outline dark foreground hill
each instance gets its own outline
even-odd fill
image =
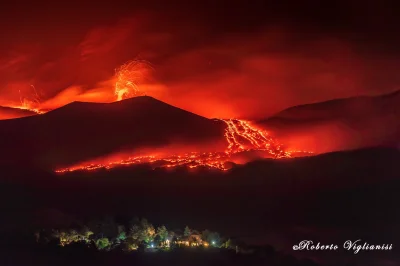
[[[88,249],[70,248],[54,248],[46,250],[36,249],[30,252],[20,252],[14,255],[9,253],[5,256],[15,265],[25,266],[32,265],[51,266],[55,265],[66,266],[85,266],[89,265],[108,266],[116,265],[121,266],[135,265],[140,266],[186,266],[190,265],[195,266],[208,266],[212,265],[225,266],[323,266],[309,259],[298,259],[287,254],[282,254],[273,250],[270,246],[264,247],[254,247],[257,249],[251,254],[235,254],[234,251],[214,249],[181,249],[169,251],[138,252],[129,254],[121,252],[94,252]],[[0,257],[0,262],[8,260]]]
[[[364,97],[356,97],[343,99],[339,99],[323,102],[297,106],[285,110],[269,118],[259,122],[259,124],[278,135],[283,141],[291,146],[300,147],[313,147],[316,152],[325,152],[335,150],[354,149],[371,146],[385,145],[386,146],[397,146],[400,142],[400,90],[390,94],[378,96]]]
[[[172,144],[188,143],[193,146],[210,142],[216,143],[220,142],[226,145],[223,135],[225,127],[223,122],[208,119],[169,105],[150,97],[144,96],[108,104],[89,103],[75,102],[45,114],[36,116],[0,121],[0,159],[3,163],[7,162],[22,165],[32,165],[50,168],[90,159],[118,151],[137,149],[143,147],[160,147]]]
[[[226,173],[205,171],[190,172],[184,169],[152,170],[145,165],[92,172],[77,172],[60,176],[48,172],[23,169],[2,169],[1,196],[1,207],[3,216],[0,227],[3,234],[11,234],[12,241],[3,236],[8,246],[21,232],[29,235],[36,227],[68,227],[75,223],[107,216],[116,217],[146,217],[156,224],[163,223],[169,228],[183,228],[186,224],[194,228],[215,230],[226,236],[237,236],[252,244],[271,244],[278,250],[298,256],[318,258],[333,265],[391,265],[400,259],[400,255],[397,249],[391,252],[364,252],[356,256],[352,253],[312,252],[293,253],[292,246],[302,240],[309,239],[323,243],[343,245],[343,241],[360,239],[375,244],[389,243],[399,247],[400,232],[398,225],[400,221],[400,212],[398,207],[400,184],[400,152],[395,149],[368,149],[348,152],[339,152],[310,157],[285,160],[269,160],[257,161],[235,167]],[[355,261],[359,264],[348,264]]]

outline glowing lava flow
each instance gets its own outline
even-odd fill
[[[266,151],[271,155],[276,158],[284,158],[291,157],[290,152],[286,152],[281,145],[268,135],[268,133],[262,130],[253,127],[247,122],[242,120],[234,119],[227,120],[222,120],[227,124],[227,128],[225,133],[225,137],[229,144],[227,151],[230,154],[246,151],[255,150]]]
[[[168,168],[182,166],[186,166],[190,168],[205,167],[221,170],[228,170],[227,164],[232,155],[248,151],[262,151],[267,153],[274,158],[291,158],[293,154],[302,151],[293,151],[285,150],[282,145],[278,143],[265,132],[252,126],[246,121],[235,119],[223,120],[227,126],[225,133],[225,137],[228,143],[227,149],[223,152],[217,152],[199,153],[193,152],[180,155],[174,155],[165,157],[151,156],[145,156],[129,157],[125,159],[113,161],[106,163],[98,163],[82,164],[67,168],[56,170],[57,173],[74,172],[72,171],[85,170],[89,171],[103,168],[108,169],[123,165],[148,164],[152,164],[159,167]]]
[[[194,152],[180,155],[173,155],[168,157],[146,156],[129,157],[125,159],[110,162],[105,164],[101,163],[95,163],[79,165],[73,167],[56,170],[57,173],[73,172],[79,170],[85,170],[89,171],[103,168],[108,169],[124,165],[151,164],[157,164],[157,166],[165,168],[169,168],[181,166],[186,166],[190,168],[195,168],[200,166],[204,166],[209,168],[213,168],[221,170],[226,170],[225,163],[224,159],[227,158],[227,154],[223,153],[198,153]]]
[[[136,96],[140,96],[145,95],[139,89],[138,84],[145,81],[151,69],[150,65],[147,61],[133,60],[126,63],[119,67],[116,71],[115,95],[117,96],[117,101],[119,101]]]

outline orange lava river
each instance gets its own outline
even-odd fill
[[[150,164],[163,168],[169,168],[181,166],[185,166],[190,168],[205,167],[225,171],[229,169],[228,164],[233,154],[249,151],[258,151],[266,153],[271,157],[276,159],[293,157],[297,154],[311,153],[311,152],[287,150],[275,140],[269,136],[267,132],[256,128],[252,126],[246,121],[235,119],[230,119],[224,120],[220,119],[226,123],[227,127],[225,131],[225,136],[228,146],[225,151],[219,152],[206,152],[200,153],[196,152],[160,157],[151,155],[145,156],[128,157],[123,159],[110,161],[106,163],[96,163],[96,162],[80,164],[66,168],[56,170],[57,173],[62,173],[78,171],[92,171],[98,169],[110,169],[116,167],[125,165]]]

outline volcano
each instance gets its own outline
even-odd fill
[[[193,147],[205,147],[207,143],[213,143],[213,147],[226,146],[224,135],[226,124],[221,121],[208,119],[172,106],[147,96],[141,96],[113,103],[104,104],[94,103],[75,102],[42,115],[0,121],[0,158],[3,163],[9,163],[52,168],[62,165],[66,165],[101,156],[114,152],[151,147],[167,146],[173,144],[191,145]]]
[[[264,127],[285,144],[285,148],[267,133],[252,126],[247,122],[235,119],[209,119],[170,105],[148,96],[141,96],[111,103],[98,103],[74,102],[44,114],[0,121],[0,159],[5,164],[32,166],[60,171],[89,170],[134,164],[157,163],[167,167],[183,165],[193,167],[204,166],[226,170],[225,164],[233,159],[240,163],[266,157],[265,151],[274,158],[292,157],[309,155],[309,151],[326,152],[392,144],[396,145],[399,138],[398,109],[397,104],[400,93],[397,92],[384,96],[341,99],[289,108],[268,119],[258,122],[259,126]],[[137,155],[138,151],[146,151],[145,156]],[[153,155],[161,150],[162,157]],[[295,151],[286,147],[296,147]]]

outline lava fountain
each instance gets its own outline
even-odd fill
[[[40,110],[41,100],[41,98],[38,93],[34,85],[31,85],[33,92],[31,97],[22,96],[21,91],[22,90],[19,90],[20,102],[19,104],[12,104],[6,107],[9,107],[18,109],[27,110],[33,112],[37,114],[41,114],[45,113],[44,111]]]
[[[18,109],[28,110],[37,114],[42,114],[75,101],[109,102],[119,101],[133,97],[145,95],[142,84],[150,80],[151,74],[153,70],[149,62],[142,60],[132,60],[125,63],[115,70],[115,75],[108,82],[114,82],[114,87],[110,90],[109,86],[105,87],[97,84],[102,87],[83,91],[80,86],[71,86],[58,93],[55,97],[42,101],[36,88],[32,85],[31,86],[33,90],[30,95],[22,95],[21,90],[19,90],[19,103],[11,102],[2,103],[2,106]],[[49,102],[55,102],[48,107]]]
[[[138,84],[142,83],[147,80],[152,69],[150,65],[147,61],[137,60],[133,60],[124,64],[114,71],[116,72],[115,76],[116,78],[115,89],[115,94],[117,98],[116,100],[119,101],[133,97],[137,96],[141,96],[145,95],[139,88]]]

